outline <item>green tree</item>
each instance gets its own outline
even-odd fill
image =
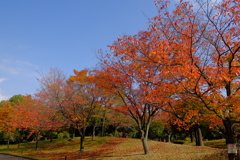
[[[9,100],[9,102],[16,104],[20,102],[23,102],[24,100],[23,96],[20,94],[12,96]]]

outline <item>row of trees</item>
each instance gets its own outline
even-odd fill
[[[95,131],[97,126],[102,129],[101,133],[97,133],[105,137],[106,129],[110,127],[113,128],[109,132],[113,135],[116,133],[118,128],[133,127],[131,120],[122,114],[117,112],[105,105],[100,106],[100,102],[92,102],[88,104],[83,102],[82,98],[87,98],[87,102],[90,97],[83,92],[79,95],[79,92],[72,95],[68,95],[70,85],[62,91],[58,98],[55,97],[56,103],[53,103],[52,95],[48,97],[45,95],[55,93],[56,94],[55,90],[64,89],[60,86],[51,84],[47,91],[43,89],[34,96],[29,95],[25,96],[19,95],[14,96],[8,100],[0,102],[0,128],[1,136],[0,134],[1,141],[6,140],[9,148],[10,140],[14,141],[19,144],[18,147],[20,147],[20,143],[24,140],[36,140],[36,150],[38,150],[38,141],[43,138],[50,139],[51,142],[54,136],[55,138],[57,132],[61,132],[60,137],[64,136],[63,132],[67,133],[67,137],[71,139],[75,137],[76,130],[77,128],[81,137],[80,142],[80,151],[84,151],[84,140],[86,129],[87,127],[92,130],[90,134],[93,140],[95,139]],[[59,70],[53,69],[50,74],[58,72],[59,73],[63,73]],[[74,96],[79,96],[79,97],[73,101]],[[62,104],[60,105],[60,100]],[[51,99],[47,98],[51,97]]]
[[[205,1],[197,1],[193,3],[181,0],[170,12],[168,8],[169,1],[159,0],[156,4],[158,11],[158,15],[149,20],[148,30],[140,32],[134,35],[119,37],[110,47],[110,52],[99,51],[100,64],[93,70],[84,70],[80,71],[74,70],[74,75],[67,78],[61,71],[54,69],[40,79],[41,88],[34,98],[29,96],[21,103],[16,105],[17,113],[13,115],[22,120],[16,120],[21,123],[13,127],[20,128],[28,128],[37,133],[46,126],[48,130],[54,130],[58,125],[67,124],[78,130],[81,136],[80,145],[80,150],[84,149],[84,139],[87,126],[91,123],[95,129],[99,117],[105,117],[108,111],[112,112],[112,122],[116,121],[116,114],[121,115],[115,124],[130,122],[127,116],[137,124],[145,154],[149,154],[149,149],[147,143],[150,125],[155,117],[169,123],[187,129],[195,128],[196,134],[201,135],[200,129],[206,129],[225,138],[227,144],[236,145],[237,141],[240,110],[239,111],[240,93],[240,55],[239,51],[240,47],[239,0]],[[236,153],[229,153],[229,159],[234,159]],[[105,121],[101,125],[106,125]],[[197,143],[201,143],[200,138]]]
[[[36,151],[38,148],[38,140],[48,139],[52,141],[54,137],[60,139],[64,137],[71,139],[75,137],[75,133],[79,134],[73,124],[66,119],[58,110],[54,110],[50,107],[45,105],[39,101],[37,96],[34,101],[32,96],[15,95],[7,101],[1,101],[0,104],[0,141],[2,144],[6,140],[9,149],[10,140],[14,143],[18,143],[18,148],[23,141],[29,141],[36,140]],[[98,107],[91,116],[91,120],[86,125],[85,131],[88,136],[91,136],[94,141],[96,133],[99,136],[118,136],[125,137],[140,138],[141,134],[138,130],[136,125],[125,115],[114,109],[103,106],[101,113]],[[170,142],[173,136],[175,142],[180,143],[175,140],[182,140],[190,136],[193,142],[192,129],[188,132],[181,130],[170,122],[164,122],[160,120],[160,117],[156,117],[154,121],[150,125],[148,138],[150,139]],[[215,138],[209,136],[208,133],[203,136],[206,138]],[[79,115],[84,114],[81,112],[75,113]],[[80,147],[85,147],[82,143]],[[82,106],[78,106],[78,108],[82,108]],[[58,69],[53,71],[59,71]],[[82,133],[81,129],[79,133]]]
[[[80,151],[84,151],[84,140],[86,129],[88,129],[88,136],[90,127],[92,138],[94,141],[97,126],[98,128],[98,135],[105,136],[105,130],[110,127],[110,135],[115,136],[116,131],[120,132],[122,137],[130,136],[137,138],[142,137],[143,133],[141,130],[137,129],[132,119],[127,116],[129,113],[125,109],[126,105],[124,101],[124,96],[117,90],[113,92],[105,90],[102,87],[106,89],[105,85],[107,84],[103,78],[98,75],[96,71],[83,70],[81,71],[75,71],[75,75],[67,79],[61,70],[55,69],[51,69],[48,74],[42,74],[42,78],[40,79],[41,87],[38,92],[33,96],[29,95],[25,96],[19,95],[14,96],[7,101],[2,101],[0,104],[0,130],[4,135],[9,147],[9,142],[14,139],[16,144],[18,141],[20,148],[20,143],[24,140],[36,140],[36,151],[38,148],[38,141],[44,137],[51,140],[57,132],[61,132],[66,131],[71,133],[71,138],[74,137],[76,128],[79,132],[80,136]],[[150,134],[148,137],[152,139],[156,139],[165,138],[168,134],[168,141],[170,141],[171,134],[173,133],[171,126],[173,121],[169,121],[169,115],[160,112],[155,116],[155,121],[150,128]],[[150,122],[141,120],[142,126],[143,126]],[[133,109],[134,106],[129,106],[129,110]],[[147,111],[144,116],[148,118]],[[136,118],[141,118],[138,114]],[[99,132],[100,127],[101,129],[101,135]],[[162,132],[165,127],[165,131],[163,134]]]

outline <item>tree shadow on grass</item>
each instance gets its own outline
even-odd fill
[[[88,151],[80,153],[72,154],[68,156],[66,156],[70,159],[80,159],[78,158],[85,159],[89,159],[87,158],[95,159],[101,157],[105,157],[114,152],[111,151],[119,144],[123,143],[125,140],[121,138],[112,138],[111,140],[102,145],[97,149],[90,151]]]
[[[146,154],[141,154],[135,153],[137,154],[131,154],[117,155],[111,155],[113,156],[109,155],[103,156],[104,159],[104,157],[109,158],[122,158],[126,157],[139,156],[143,156]]]

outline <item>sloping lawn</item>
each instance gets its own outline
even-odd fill
[[[64,160],[65,158],[69,160],[86,159],[92,159],[115,160],[119,159],[124,160],[143,160],[147,159],[160,160],[197,160],[222,160],[227,159],[226,149],[221,149],[206,147],[199,147],[188,145],[184,145],[168,143],[153,141],[149,141],[149,147],[151,152],[148,156],[143,154],[142,144],[140,140],[138,139],[101,137],[97,137],[93,142],[90,137],[86,137],[85,147],[86,151],[82,153],[79,153],[79,139],[78,137],[71,141],[66,140],[68,139],[60,140],[56,140],[52,143],[45,141],[41,141],[39,151],[35,152],[34,149],[34,143],[30,143],[22,144],[21,148],[17,150],[17,145],[11,145],[10,149],[6,149],[6,146],[0,146],[0,152],[3,153],[13,154],[23,156],[44,160]],[[207,141],[210,145],[214,146],[215,141]],[[223,143],[216,140],[216,144]]]
[[[102,156],[103,159],[109,159],[113,160],[117,159],[146,160],[144,159],[163,160],[196,160],[200,160],[198,159],[207,160],[222,160],[227,159],[227,157],[226,150],[207,147],[199,147],[187,145],[183,145],[168,143],[159,142],[153,141],[149,141],[149,147],[151,152],[150,155],[143,155],[143,151],[140,140],[130,139],[128,139],[128,140],[123,143],[122,143],[117,146],[106,156]]]

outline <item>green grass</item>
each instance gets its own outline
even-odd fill
[[[87,152],[79,153],[79,136],[70,141],[67,139],[55,140],[51,143],[48,141],[39,141],[39,149],[36,153],[35,148],[35,142],[23,143],[18,150],[17,145],[11,145],[9,150],[6,145],[0,145],[0,153],[4,153],[11,154],[44,160],[58,160],[63,159],[67,156],[68,159],[100,159],[107,160],[124,159],[129,160],[127,159],[136,160],[134,159],[142,160],[147,159],[166,160],[164,159],[173,160],[177,159],[190,160],[223,160],[227,158],[226,150],[218,148],[224,147],[224,140],[204,141],[206,147],[197,147],[190,143],[184,144],[179,144],[167,143],[155,141],[149,141],[150,155],[144,155],[142,146],[141,141],[137,139],[101,137],[96,137],[96,140],[92,141],[90,137],[86,137],[85,148]]]
[[[17,145],[10,145],[10,146],[9,150],[6,145],[0,145],[0,153],[12,154],[13,155],[24,156],[32,158],[37,158],[42,155],[64,154],[68,155],[69,154],[68,151],[72,152],[76,152],[79,151],[79,137],[77,137],[70,141],[68,140],[70,139],[54,140],[52,141],[54,142],[46,141],[39,141],[39,147],[38,151],[35,151],[35,142],[22,143],[20,147],[21,148],[17,148]],[[98,137],[97,140],[92,141],[90,137],[86,137],[85,144],[85,148],[94,149],[95,147],[100,145],[106,143],[107,138],[105,137]],[[39,158],[42,159],[48,159],[46,158]]]
[[[227,147],[227,146],[224,139],[220,139],[218,140],[204,141],[204,145],[207,146],[211,147],[216,148],[226,149]]]
[[[225,139],[220,139],[216,140],[204,141],[204,146],[212,147],[213,148],[226,149],[227,147],[227,145],[225,143]],[[179,144],[183,144],[195,146],[195,142],[190,142],[190,140],[177,140],[172,143]]]

